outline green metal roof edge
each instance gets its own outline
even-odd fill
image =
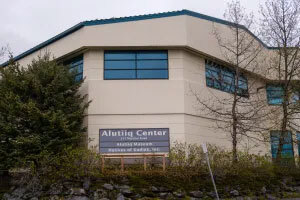
[[[87,21],[81,22],[59,34],[51,38],[28,50],[13,58],[15,62],[16,61],[19,60],[34,52],[39,50],[48,45],[74,32],[85,26],[89,26],[98,25],[118,23],[125,22],[144,20],[151,19],[168,17],[184,15],[192,16],[198,18],[226,25],[233,26],[237,26],[234,23],[224,20],[206,15],[195,12],[188,10],[183,10],[179,11],[176,11],[160,13],[134,16],[115,18],[96,20]],[[247,32],[258,40],[265,48],[272,49],[277,49],[277,47],[270,47],[268,46],[264,43],[255,35],[252,32],[242,25],[238,25],[238,27],[243,29],[247,31]],[[4,67],[4,66],[8,65],[9,61],[2,63],[0,66]]]

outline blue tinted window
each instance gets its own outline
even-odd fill
[[[281,86],[267,85],[267,95],[268,103],[272,105],[279,105],[283,103],[283,93],[284,95],[283,87]]]
[[[75,76],[75,80],[78,81],[82,80],[83,78],[83,55],[81,55],[64,62],[64,65],[68,65],[70,67],[70,71],[75,73],[76,74]]]
[[[228,68],[225,67],[211,61],[206,60],[205,68],[206,70],[205,75],[206,73],[206,82],[207,86],[211,87],[230,93],[234,93],[235,89],[235,78],[236,76],[234,72]],[[241,96],[248,96],[248,84],[247,80],[244,76],[240,75],[238,83],[237,93]]]
[[[105,69],[134,69],[136,68],[136,64],[135,61],[129,61],[127,60],[119,61],[113,60],[115,61],[105,61]]]
[[[135,60],[136,58],[136,54],[134,52],[126,51],[106,51],[104,55],[104,59],[107,60]]]
[[[292,103],[296,103],[300,101],[300,97],[299,93],[294,93],[292,96]]]
[[[167,79],[168,77],[168,70],[138,70],[137,73],[137,77],[140,79],[153,79],[153,77],[157,78],[158,79]]]
[[[137,69],[168,69],[168,61],[166,60],[141,60],[137,61]]]
[[[292,140],[292,136],[291,132],[287,132],[284,136],[284,138],[281,155],[283,159],[284,158],[291,158],[294,156]],[[281,131],[271,131],[271,148],[272,158],[276,158],[279,144],[280,132]]]
[[[168,79],[168,56],[167,51],[105,51],[104,58],[104,79]]]
[[[107,79],[136,79],[136,71],[134,70],[105,70],[104,74],[104,78]]]

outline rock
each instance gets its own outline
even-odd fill
[[[288,186],[284,186],[284,190],[288,192],[294,192],[297,190],[295,188]]]
[[[50,186],[50,188],[46,193],[50,195],[57,195],[62,194],[63,189],[63,185],[60,185],[54,184]]]
[[[267,194],[266,197],[268,200],[276,200],[276,197],[272,196],[271,194]]]
[[[53,196],[52,197],[51,195],[50,200],[59,200],[61,198],[59,196],[55,195]]]
[[[131,188],[127,185],[118,186],[120,185],[118,185],[113,186],[117,189],[121,189],[120,190],[125,189],[129,189]]]
[[[137,194],[133,196],[133,199],[141,199],[142,197],[142,195],[141,194]]]
[[[267,191],[265,186],[263,186],[261,190],[261,192],[262,194],[266,194]]]
[[[247,200],[243,197],[237,197],[235,198],[233,199],[235,200]]]
[[[236,190],[232,190],[231,192],[230,190],[230,194],[233,196],[237,196],[235,197],[239,196],[239,192]]]
[[[300,193],[300,186],[296,186],[298,187],[294,187],[295,192]]]
[[[20,198],[25,194],[26,190],[27,189],[21,187],[16,189],[12,192],[12,196],[19,198]]]
[[[86,194],[85,190],[82,188],[71,188],[71,190],[70,194],[73,195],[78,195],[76,196],[85,195]]]
[[[173,193],[168,193],[167,197],[165,198],[168,199],[174,199],[173,195],[171,194]]]
[[[258,198],[254,198],[253,196],[253,198],[246,196],[247,197],[242,197],[242,200],[256,200]]]
[[[68,200],[90,200],[88,197],[84,196],[73,196],[67,199]]]
[[[99,200],[110,200],[107,198],[102,198]]]
[[[109,184],[104,184],[103,187],[107,190],[113,190],[114,189],[113,185]]]
[[[178,198],[184,198],[185,197],[185,193],[181,191],[176,191],[178,192],[173,192],[173,195]]]
[[[154,192],[159,192],[160,190],[156,187],[155,186],[151,186],[151,191]]]
[[[199,198],[203,197],[203,193],[200,191],[192,191],[188,194],[192,197]]]
[[[13,200],[14,199],[10,194],[6,193],[2,196],[3,200]]]
[[[171,190],[165,187],[159,187],[159,191],[162,192],[171,192]]]
[[[124,177],[123,177],[121,181],[121,183],[125,184],[129,184],[129,182],[128,178]]]
[[[207,195],[212,198],[216,198],[216,196],[215,192],[208,192]]]
[[[123,194],[119,193],[117,196],[117,200],[125,200],[125,196],[124,198]]]
[[[162,198],[166,198],[168,195],[168,193],[159,193],[159,197]]]
[[[91,183],[90,179],[89,178],[85,178],[83,182],[83,187],[85,190],[89,190]]]
[[[133,195],[133,192],[129,189],[121,189],[121,193],[126,197],[129,197]]]
[[[105,190],[101,189],[97,189],[94,193],[93,195],[94,199],[99,199],[108,197],[107,196],[107,192]]]

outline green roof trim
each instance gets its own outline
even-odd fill
[[[115,18],[96,20],[87,21],[81,22],[59,34],[24,52],[17,56],[13,58],[16,61],[21,59],[29,55],[34,52],[39,50],[48,45],[74,32],[85,26],[90,26],[108,24],[127,22],[144,20],[168,17],[184,15],[190,16],[206,20],[213,22],[231,26],[237,26],[234,23],[221,19],[202,14],[188,10],[182,10],[180,11],[176,11],[160,13],[134,16]],[[263,43],[260,39],[244,26],[238,24],[238,27],[245,30],[251,35],[257,39],[265,48],[272,49],[277,49],[277,47],[270,47]],[[9,61],[8,61],[4,63],[0,65],[0,66],[4,67],[4,66],[8,65]]]

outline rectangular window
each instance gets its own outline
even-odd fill
[[[268,104],[273,105],[281,105],[283,102],[283,93],[284,95],[283,87],[279,85],[267,85],[266,89],[267,93],[267,96]]]
[[[133,79],[168,79],[168,55],[167,51],[163,51],[159,50],[159,51],[154,50],[148,51],[145,50],[141,51],[104,51],[104,79],[107,80]]]
[[[284,135],[283,148],[281,154],[282,158],[293,158],[294,156],[293,146],[292,141],[292,135],[290,131],[289,131]],[[271,135],[270,133],[271,139],[271,148],[272,158],[274,158],[274,160],[277,156],[278,147],[279,143],[280,131],[271,131]]]
[[[300,100],[300,96],[299,92],[296,92],[292,94],[292,101],[291,99],[292,103],[298,103]]]
[[[83,79],[83,55],[81,55],[64,62],[64,65],[69,65],[70,69],[70,71],[74,71],[76,73],[75,78],[76,81],[79,81]]]
[[[235,76],[236,78],[235,72],[228,68],[220,65],[211,61],[206,60],[205,62],[206,76],[206,84],[209,88],[210,87],[230,93],[234,93],[235,91]],[[239,76],[237,92],[240,96],[248,97],[249,96],[248,91],[248,83],[246,78],[242,75]]]

